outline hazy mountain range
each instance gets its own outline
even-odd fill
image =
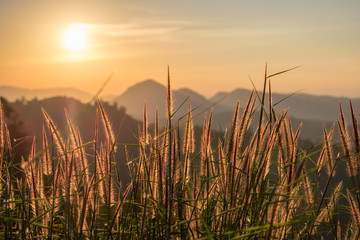
[[[59,88],[37,89],[30,89],[22,88],[7,86],[0,86],[0,96],[2,96],[11,102],[22,99],[29,100],[36,98],[40,100],[51,97],[56,96],[61,96],[72,97],[77,99],[83,102],[89,102],[93,96],[90,94],[80,90],[73,88]]]
[[[277,112],[285,109],[289,109],[289,115],[300,119],[308,120],[331,121],[337,121],[339,114],[339,100],[343,105],[346,112],[349,99],[344,97],[320,96],[300,93],[292,94],[284,94],[272,93],[273,103]],[[192,108],[199,107],[203,110],[213,106],[215,112],[222,112],[233,111],[237,101],[240,100],[240,107],[245,105],[251,92],[250,90],[242,89],[236,89],[230,92],[220,92],[208,99],[193,90],[185,88],[173,91],[175,102],[174,107],[175,109],[186,100],[185,106],[180,109],[180,113],[186,113],[188,109],[186,105],[191,104]],[[147,80],[129,88],[126,92],[114,99],[117,104],[123,106],[127,109],[127,113],[139,119],[142,117],[142,108],[145,99],[148,106],[149,112],[153,112],[156,106],[163,110],[166,108],[166,87],[152,80]],[[351,99],[355,109],[360,109],[360,98]],[[261,91],[257,92],[261,95]],[[266,93],[266,99],[268,98]]]
[[[288,109],[288,114],[291,118],[295,129],[302,121],[303,125],[302,134],[303,137],[317,141],[322,139],[322,125],[324,124],[328,127],[339,118],[339,101],[342,103],[346,116],[349,116],[348,99],[328,96],[318,96],[300,93],[293,94],[284,94],[272,93],[273,104],[275,104],[275,110],[278,114],[284,109]],[[236,103],[239,99],[241,107],[245,106],[251,91],[244,89],[236,89],[230,92],[220,92],[208,99],[195,91],[187,88],[184,88],[173,91],[173,110],[177,110],[173,120],[177,121],[187,114],[190,104],[193,111],[195,124],[201,125],[203,121],[205,113],[209,114],[212,107],[214,112],[213,124],[213,128],[219,130],[229,127],[233,114]],[[160,118],[163,122],[166,117],[166,87],[158,82],[151,80],[147,80],[131,86],[122,94],[116,97],[112,96],[104,97],[103,100],[126,108],[126,113],[138,120],[142,120],[143,114],[144,102],[146,101],[148,116],[150,122],[154,121],[155,109],[158,108]],[[11,101],[22,98],[29,100],[35,97],[39,99],[46,98],[53,96],[62,96],[73,97],[85,102],[89,101],[92,97],[91,95],[82,91],[73,88],[53,89],[43,89],[31,90],[27,89],[2,86],[0,89],[0,95]],[[360,98],[355,98],[352,101],[356,113],[360,106]]]

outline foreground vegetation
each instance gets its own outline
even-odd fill
[[[241,110],[238,102],[236,105],[231,128],[225,132],[222,139],[213,139],[211,135],[212,111],[204,120],[200,151],[195,153],[192,111],[190,107],[183,125],[173,118],[172,101],[169,76],[168,83],[167,112],[167,125],[161,129],[158,122],[158,111],[153,132],[148,131],[147,111],[145,103],[143,124],[138,133],[138,157],[132,157],[125,146],[127,165],[131,179],[130,184],[123,184],[115,154],[119,149],[116,134],[112,131],[111,122],[99,100],[93,142],[82,143],[79,131],[65,111],[68,122],[68,131],[60,131],[44,109],[43,114],[48,126],[43,128],[42,151],[36,151],[36,140],[33,141],[32,151],[24,157],[20,167],[13,162],[16,147],[0,112],[0,233],[1,238],[10,239],[177,239],[257,239],[312,238],[329,237],[359,239],[360,215],[359,211],[360,187],[359,173],[360,165],[360,139],[357,118],[350,104],[353,137],[349,132],[345,117],[340,104],[340,119],[337,124],[343,151],[339,154],[334,153],[332,136],[335,130],[335,125],[330,129],[324,128],[324,140],[320,153],[299,147],[300,127],[294,132],[286,111],[275,114],[270,96],[265,107],[265,89],[269,87],[268,80],[278,74],[266,75],[262,97],[255,90]],[[340,170],[343,177],[351,179],[351,184],[344,186],[343,182],[334,181],[335,172]],[[260,114],[259,122],[251,123],[257,102]],[[102,125],[106,138],[99,139],[99,125]],[[347,170],[336,167],[346,162]],[[255,132],[248,129],[251,125],[257,125]]]

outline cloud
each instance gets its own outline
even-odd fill
[[[172,34],[185,28],[190,23],[184,22],[173,22],[151,22],[138,24],[138,23],[111,24],[75,24],[83,27],[87,29],[88,34],[94,37],[105,38],[109,40],[125,40],[148,41],[168,40],[171,38]]]

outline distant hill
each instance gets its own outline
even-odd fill
[[[341,98],[329,96],[319,96],[300,93],[292,94],[283,94],[273,93],[272,98],[273,104],[276,104],[275,108],[278,112],[284,109],[289,109],[289,115],[299,119],[310,120],[316,120],[326,122],[333,122],[337,120],[339,116],[339,101],[344,105],[344,111],[348,116],[349,112],[348,107],[349,102],[349,98],[341,97]],[[224,109],[229,109],[233,108],[237,100],[239,100],[241,105],[245,104],[251,91],[244,89],[237,89],[230,92],[222,92],[217,94],[209,99],[212,104],[220,100],[220,104]],[[360,109],[360,98],[351,99],[355,109]],[[258,92],[260,96],[263,92]],[[268,99],[268,94],[266,94],[266,99]]]
[[[155,111],[157,107],[159,111],[159,116],[163,121],[166,117],[166,99],[167,91],[166,87],[152,80],[146,80],[129,88],[121,95],[114,99],[118,106],[124,106],[128,114],[141,121],[143,117],[143,110],[145,100],[147,107],[149,120],[150,122],[154,121]],[[197,111],[204,110],[210,106],[206,98],[199,94],[189,89],[185,88],[173,91],[173,97],[174,101],[173,106],[173,110],[179,109],[173,119],[177,119],[187,115],[189,103],[192,108],[200,107]],[[182,105],[180,109],[177,108]]]
[[[289,115],[297,119],[312,120],[316,120],[322,122],[333,122],[337,120],[339,115],[339,101],[343,104],[345,113],[349,115],[347,104],[348,106],[349,99],[345,97],[318,96],[300,93],[292,94],[284,94],[272,93],[272,100],[275,105],[275,110],[279,112],[284,109],[288,109]],[[210,107],[213,107],[215,113],[219,114],[221,113],[232,112],[238,100],[240,101],[240,106],[245,106],[251,91],[246,89],[236,89],[230,92],[220,92],[208,99],[190,89],[184,88],[185,89],[173,90],[173,96],[175,101],[174,106],[174,110],[183,104],[176,116],[180,117],[187,113],[189,103],[194,108],[199,107],[198,112],[205,111],[209,112]],[[160,113],[165,111],[166,107],[166,86],[152,80],[147,80],[140,83],[135,84],[122,94],[113,100],[120,106],[124,106],[129,114],[139,120],[142,120],[142,115],[144,102],[146,99],[149,115],[154,114],[156,106],[159,108]],[[356,98],[351,100],[355,109],[360,109],[360,98]],[[267,93],[265,98],[268,99]],[[261,95],[263,93],[257,92]]]
[[[294,124],[303,122],[302,137],[316,141],[322,139],[322,127],[323,123],[328,127],[339,118],[339,100],[344,105],[343,109],[347,117],[349,115],[348,99],[344,97],[318,96],[300,93],[293,94],[286,94],[272,93],[272,99],[276,112],[279,113],[284,109],[288,109],[288,116],[290,116]],[[188,107],[190,104],[193,110],[194,121],[196,125],[202,125],[205,113],[209,114],[211,107],[214,111],[213,126],[215,130],[223,130],[230,125],[235,105],[238,100],[240,101],[240,106],[244,107],[247,101],[251,91],[246,89],[236,89],[230,92],[219,92],[212,97],[208,99],[193,90],[186,88],[173,90],[173,109],[176,112],[173,118],[176,123],[180,119],[184,119],[188,111]],[[146,101],[148,112],[148,118],[150,123],[154,121],[155,115],[155,109],[158,108],[160,121],[163,124],[166,118],[166,97],[167,91],[165,86],[153,80],[146,80],[130,87],[123,93],[118,96],[103,96],[102,99],[110,103],[114,103],[119,107],[125,107],[127,114],[139,121],[142,121],[144,102]],[[93,96],[82,91],[73,88],[37,89],[32,90],[5,86],[0,87],[0,96],[3,96],[10,101],[23,98],[29,100],[36,98],[39,100],[55,96],[68,96],[78,99],[83,102],[88,102]],[[360,109],[360,98],[352,99],[353,105],[355,109]]]
[[[284,109],[288,109],[288,115],[296,128],[302,121],[303,125],[301,137],[314,141],[318,141],[322,140],[322,125],[324,124],[329,128],[338,118],[339,114],[338,105],[340,100],[344,106],[345,115],[349,116],[348,99],[328,96],[320,96],[298,93],[293,95],[273,93],[273,101],[277,113]],[[195,124],[201,125],[203,121],[205,112],[209,113],[212,106],[214,111],[213,126],[216,130],[223,130],[229,126],[231,122],[235,105],[238,100],[240,101],[240,106],[244,107],[252,91],[244,89],[239,89],[229,92],[220,92],[208,99],[197,93],[189,89],[181,89],[173,91],[174,102],[173,109],[177,109],[181,104],[182,106],[174,116],[175,121],[183,116],[187,113],[189,103],[193,109],[197,109],[192,113],[195,117]],[[127,113],[140,121],[143,116],[143,107],[146,99],[148,111],[148,118],[151,123],[154,119],[156,105],[158,107],[160,117],[164,122],[166,109],[166,86],[152,80],[146,80],[131,87],[121,95],[114,99],[118,106],[123,106],[127,109]],[[360,109],[360,99],[351,99],[355,108]],[[265,98],[268,99],[267,93]],[[260,96],[263,93],[259,92]]]
[[[2,96],[11,102],[16,100],[20,100],[22,99],[27,100],[31,100],[35,98],[39,99],[39,100],[56,96],[60,96],[76,98],[82,102],[86,102],[90,101],[93,96],[90,94],[80,90],[73,88],[58,88],[36,89],[30,89],[22,88],[7,86],[0,86],[0,96]]]

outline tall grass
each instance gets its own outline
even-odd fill
[[[211,137],[212,111],[204,119],[199,152],[195,152],[195,143],[192,108],[190,106],[184,125],[174,126],[170,82],[170,73],[168,77],[167,122],[162,131],[159,125],[159,113],[156,109],[154,132],[148,129],[146,103],[144,107],[143,127],[139,129],[138,158],[131,158],[125,147],[131,182],[126,185],[119,174],[115,152],[118,151],[116,137],[112,129],[110,119],[99,100],[93,141],[83,144],[79,131],[67,113],[68,137],[60,131],[44,108],[43,113],[47,126],[43,128],[42,151],[36,152],[36,142],[34,138],[32,149],[28,156],[24,156],[21,166],[13,165],[13,159],[16,147],[10,137],[2,112],[0,112],[0,237],[6,239],[228,239],[259,239],[312,238],[329,237],[358,239],[360,226],[359,199],[360,139],[356,115],[350,104],[353,135],[351,139],[341,104],[338,125],[343,153],[334,158],[333,139],[334,125],[329,131],[324,127],[324,143],[317,159],[313,159],[317,153],[301,148],[299,142],[301,126],[294,130],[286,111],[275,113],[270,93],[268,111],[265,106],[265,91],[268,87],[271,94],[270,80],[266,70],[262,97],[254,90],[245,106],[236,105],[231,127],[220,140]],[[344,189],[342,182],[333,184],[336,166],[339,161],[346,161],[348,175],[352,180],[352,187]],[[252,123],[256,105],[260,106],[260,122]],[[348,214],[352,217],[347,225],[340,224],[340,216]],[[99,139],[98,126],[101,118],[105,139]],[[14,178],[12,172],[20,167],[23,174],[20,179]],[[340,208],[339,198],[346,199],[347,206]],[[256,125],[257,129],[250,132],[250,126]],[[325,177],[325,185],[317,182]]]

